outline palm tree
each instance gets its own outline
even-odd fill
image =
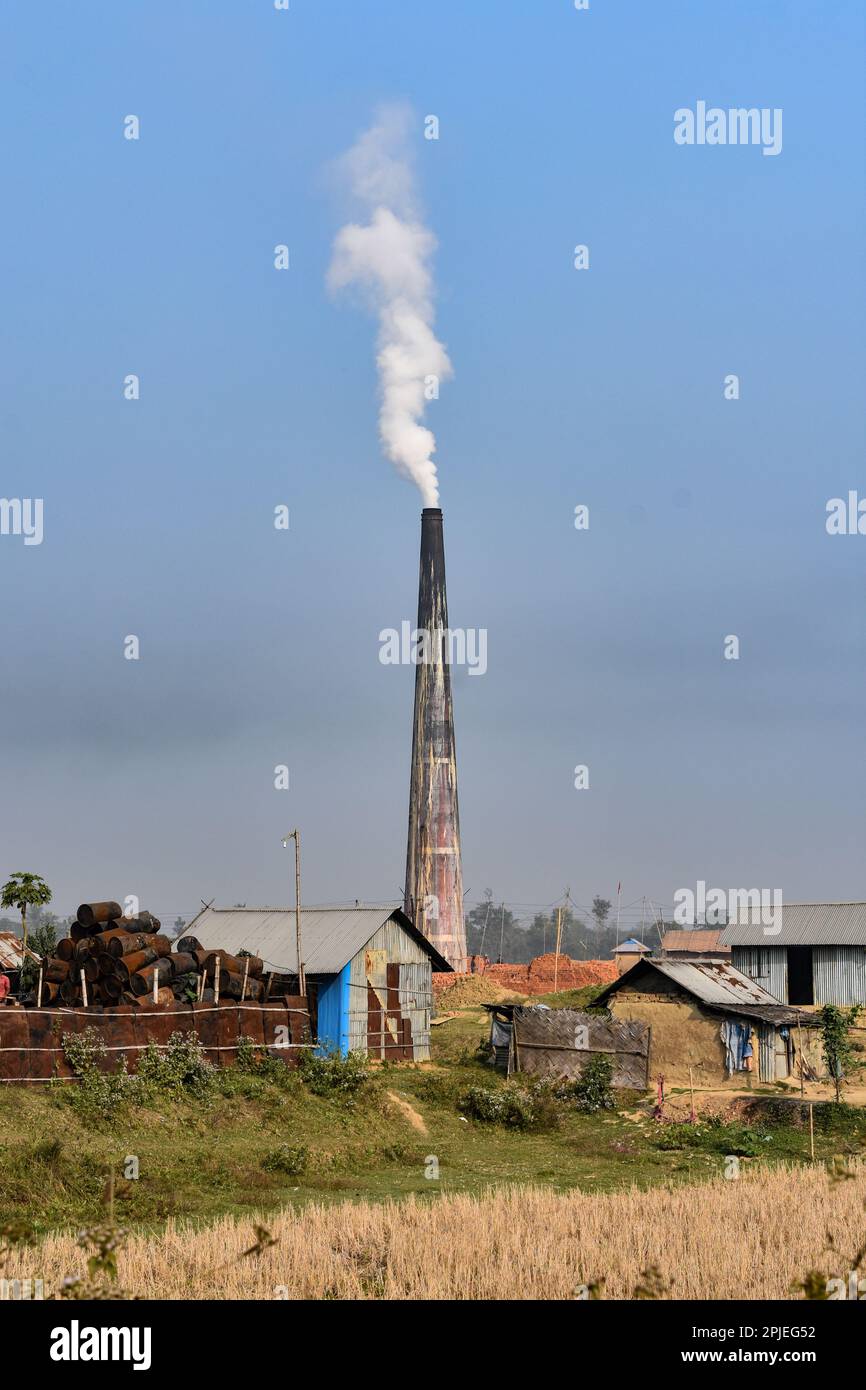
[[[0,906],[5,908],[14,907],[21,911],[23,947],[27,948],[27,927],[26,912],[28,906],[44,906],[52,900],[51,890],[41,877],[34,874],[17,872],[12,874],[0,892]]]

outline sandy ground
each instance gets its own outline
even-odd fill
[[[418,1111],[406,1100],[390,1090],[386,1092],[388,1097],[401,1111],[415,1130],[423,1135],[427,1135],[428,1131],[425,1121]]]

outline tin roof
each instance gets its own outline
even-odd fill
[[[594,1005],[603,1005],[608,997],[627,984],[634,985],[648,971],[655,970],[704,1003],[722,1005],[779,1005],[780,1001],[747,976],[732,966],[728,961],[713,959],[677,960],[673,959],[644,958],[630,970],[610,985],[593,1001]]]
[[[393,918],[403,926],[404,930],[428,951],[434,971],[448,971],[452,969],[431,943],[396,906],[350,906],[301,909],[301,946],[305,971],[309,976],[336,974],[362,949],[383,923]],[[184,935],[194,935],[205,949],[214,951],[222,949],[235,956],[244,949],[261,958],[268,969],[287,974],[297,974],[296,925],[295,908],[223,908],[207,907],[184,930]]]
[[[661,942],[661,951],[666,954],[688,952],[697,955],[713,952],[720,952],[730,955],[730,947],[723,946],[720,941],[722,928],[714,929],[677,929],[666,931]]]
[[[866,945],[866,902],[842,902],[838,903],[785,903],[775,912],[772,927],[782,927],[780,931],[767,930],[756,913],[752,915],[748,909],[740,910],[736,921],[728,924],[722,931],[721,940],[724,945],[771,947],[805,945]]]
[[[633,954],[639,952],[650,952],[652,949],[633,937],[625,940],[613,950],[615,955],[618,952]]]
[[[15,970],[20,970],[26,957],[38,962],[39,957],[28,948],[24,948],[22,942],[13,932],[1,932],[0,937],[0,968]]]

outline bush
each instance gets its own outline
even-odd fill
[[[137,1073],[130,1081],[137,1097],[142,1099],[152,1096],[171,1096],[183,1093],[202,1098],[210,1091],[214,1075],[214,1068],[206,1059],[196,1032],[175,1032],[171,1036],[166,1047],[161,1049],[150,1043],[139,1059]]]
[[[613,1064],[610,1058],[603,1054],[593,1054],[588,1059],[579,1077],[569,1081],[560,1083],[556,1092],[560,1099],[574,1101],[578,1110],[586,1113],[597,1113],[604,1110],[616,1110],[616,1102],[612,1086],[613,1072]]]
[[[291,1176],[298,1176],[306,1169],[308,1158],[308,1148],[302,1144],[288,1144],[284,1143],[267,1153],[262,1160],[262,1166],[266,1171]]]
[[[554,1094],[548,1084],[540,1083],[525,1087],[507,1083],[498,1089],[475,1085],[465,1090],[458,1100],[458,1108],[463,1115],[479,1121],[518,1130],[539,1130],[553,1127],[559,1120]]]
[[[713,1123],[672,1123],[664,1126],[657,1140],[657,1147],[664,1151],[680,1151],[686,1149],[696,1149],[704,1152],[753,1158],[766,1153],[768,1143],[772,1142],[771,1135],[762,1135],[750,1128],[734,1124],[726,1124],[714,1119]]]
[[[311,1050],[305,1049],[301,1054],[299,1068],[301,1079],[314,1095],[346,1098],[353,1097],[362,1089],[369,1079],[366,1057],[360,1053],[350,1053],[344,1057],[337,1051],[320,1056]]]
[[[79,1034],[62,1036],[61,1043],[65,1057],[80,1084],[63,1092],[66,1100],[85,1122],[98,1124],[113,1118],[126,1100],[128,1087],[131,1080],[127,1071],[126,1056],[122,1054],[120,1069],[112,1074],[101,1071],[98,1064],[107,1057],[107,1049],[103,1037],[94,1029],[89,1027]]]
[[[99,1065],[108,1055],[103,1037],[92,1027],[81,1033],[61,1037],[64,1054],[80,1084],[63,1092],[64,1098],[85,1121],[100,1123],[112,1119],[124,1105],[165,1097],[191,1096],[197,1099],[204,1099],[211,1090],[215,1070],[205,1059],[196,1033],[173,1033],[163,1050],[151,1043],[140,1056],[136,1075],[128,1073],[126,1054],[121,1055],[119,1069],[111,1074],[101,1070]]]

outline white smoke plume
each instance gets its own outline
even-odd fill
[[[379,426],[384,452],[402,474],[417,483],[426,506],[438,506],[438,477],[432,457],[436,447],[434,433],[422,423],[426,406],[425,379],[432,376],[441,381],[453,374],[446,350],[431,328],[434,320],[431,262],[437,240],[420,220],[415,207],[413,168],[410,154],[411,110],[399,105],[380,109],[373,124],[337,164],[343,180],[370,214],[365,225],[350,222],[337,234],[327,280],[334,291],[353,285],[360,286],[380,319],[377,360],[381,395]]]

